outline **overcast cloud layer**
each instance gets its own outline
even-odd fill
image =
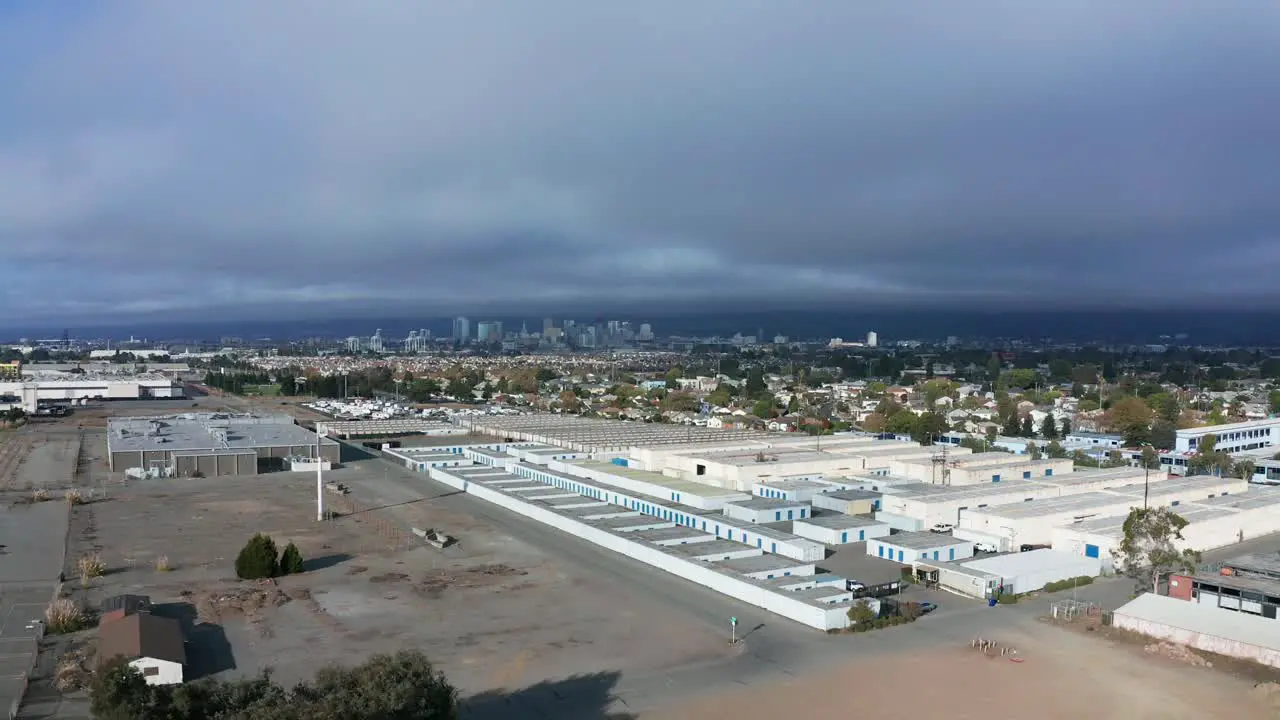
[[[115,2],[69,10],[62,2],[0,7],[0,297],[6,310],[33,321],[144,314],[315,312],[334,307],[386,307],[437,315],[484,307],[520,308],[712,299],[761,306],[810,300],[992,303],[1097,306],[1213,303],[1244,296],[1274,306],[1280,257],[1280,3],[1180,0],[915,3],[730,1],[259,2],[211,2]]]

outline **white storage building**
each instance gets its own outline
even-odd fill
[[[772,499],[802,502],[810,502],[815,496],[844,489],[849,486],[843,482],[833,481],[802,479],[783,479],[783,480],[759,482],[754,485],[752,491],[754,496]]]
[[[969,561],[962,564],[964,567],[1001,578],[1004,593],[1022,594],[1039,590],[1050,583],[1081,577],[1097,577],[1102,571],[1100,560],[1081,555],[1055,551],[1050,549],[1040,549],[1026,552],[993,556]]]
[[[939,462],[935,452],[935,457],[899,460],[889,464],[891,473],[933,484],[957,486],[1007,482],[1015,480],[1028,480],[1071,472],[1074,463],[1070,458],[1031,460],[1027,457],[1000,452],[975,453],[970,455],[957,455],[949,448],[946,462]]]
[[[873,513],[881,508],[881,493],[868,490],[853,489],[835,491],[814,496],[811,501],[813,507],[847,515],[860,515]]]
[[[829,545],[836,545],[860,542],[890,535],[889,525],[868,518],[841,514],[829,514],[809,518],[805,520],[797,520],[792,523],[792,531],[795,535]]]
[[[725,503],[751,499],[748,494],[685,480],[658,473],[635,469],[605,462],[579,461],[552,461],[546,466],[551,470],[586,479],[642,495],[705,510],[719,510]]]
[[[732,559],[716,561],[718,565],[741,575],[758,580],[768,580],[784,577],[811,576],[816,572],[815,565],[771,554],[762,554]],[[687,547],[697,547],[702,543]]]
[[[1105,491],[1097,491],[1059,498],[1034,499],[1023,503],[961,511],[959,527],[1001,540],[1002,549],[1012,550],[1023,544],[1052,544],[1054,537],[1054,528],[1065,527],[1094,518],[1124,516],[1134,507],[1143,507],[1145,490],[1141,485]],[[1238,479],[1198,476],[1191,478],[1165,481],[1151,486],[1145,502],[1151,506],[1175,506],[1222,495],[1243,493],[1248,487],[1248,481]]]
[[[747,500],[725,503],[722,510],[726,517],[748,523],[763,523],[778,522],[806,518],[810,511],[810,506],[806,503],[782,500],[774,500],[758,497]]]
[[[1223,495],[1180,504],[1174,510],[1189,523],[1182,531],[1183,539],[1177,546],[1201,551],[1213,550],[1280,531],[1280,488],[1250,485],[1245,493]],[[1100,558],[1108,568],[1116,564],[1118,551],[1123,539],[1123,525],[1126,515],[1094,519],[1055,528],[1052,533],[1052,548],[1063,552]]]
[[[711,542],[665,546],[665,549],[673,554],[693,560],[705,562],[713,562],[743,558],[757,557],[763,554],[761,550],[725,540],[720,540]],[[592,523],[598,525],[603,523]]]
[[[918,561],[943,561],[952,562],[973,557],[973,543],[947,535],[928,532],[908,532],[867,540],[867,555],[912,565]]]

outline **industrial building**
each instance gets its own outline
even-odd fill
[[[817,495],[847,489],[854,486],[837,480],[796,478],[785,478],[780,480],[768,481],[756,483],[751,490],[754,495],[760,497],[809,503]]]
[[[1070,458],[1032,460],[1028,457],[1001,452],[976,453],[968,455],[957,455],[954,449],[948,449],[945,457],[935,454],[924,458],[906,458],[898,459],[889,464],[890,473],[922,482],[942,485],[963,486],[1024,480],[1070,473],[1073,469],[1073,462]]]
[[[85,373],[69,375],[55,379],[46,378],[17,381],[0,382],[0,396],[10,396],[21,398],[27,410],[33,413],[40,403],[61,403],[83,401],[155,399],[166,399],[183,398],[185,394],[182,385],[163,375],[151,373],[124,377],[117,375],[105,375]]]
[[[890,527],[886,524],[865,517],[837,514],[827,514],[794,521],[792,525],[792,531],[795,535],[829,545],[839,545],[859,542],[890,535]]]
[[[551,469],[604,483],[657,499],[666,500],[704,510],[716,510],[724,507],[726,503],[750,500],[749,496],[745,493],[724,489],[667,476],[660,473],[638,470],[620,464],[581,460],[568,460],[548,463]]]
[[[1024,544],[1049,545],[1053,542],[1055,528],[1066,527],[1094,518],[1123,517],[1132,509],[1146,505],[1174,507],[1186,503],[1246,492],[1249,486],[1247,480],[1200,476],[1191,478],[1171,480],[1151,485],[1148,491],[1140,486],[1090,492],[1064,497],[1029,500],[1021,503],[961,511],[958,528],[970,532],[968,537],[985,540],[1004,550],[1013,550]]]
[[[1249,613],[1225,612],[1217,608],[1150,593],[1145,593],[1112,612],[1112,626],[1203,651],[1246,660],[1273,667],[1280,667],[1280,625],[1273,620]]]
[[[319,446],[319,455],[326,461],[337,464],[340,446],[333,440],[323,439],[296,424],[293,418],[287,415],[189,413],[181,415],[111,419],[108,424],[107,446],[110,469],[115,473],[137,468],[147,473],[163,476],[198,476],[245,475],[286,468],[288,458],[316,458]]]
[[[844,489],[813,496],[810,504],[816,509],[821,509],[848,515],[861,515],[870,514],[880,509],[882,494],[871,490],[851,489]]]
[[[737,530],[743,541],[701,533],[695,528],[703,520],[619,491],[616,495],[609,486],[520,462],[510,471],[491,467],[434,468],[428,472],[433,479],[530,518],[757,607],[821,630],[846,627],[853,598],[843,578],[817,575],[812,559],[786,557],[766,551],[761,537],[745,535],[757,529]],[[554,502],[562,493],[542,498],[528,496],[529,480],[535,479],[546,488],[570,490],[598,507],[565,510]],[[758,528],[773,536],[792,537],[770,528]],[[637,523],[663,524],[659,527],[639,528]],[[824,546],[796,538],[821,550]],[[610,507],[609,517],[598,516]]]
[[[1040,590],[1050,583],[1083,577],[1093,578],[1101,573],[1101,564],[1097,559],[1045,549],[1039,549],[1026,552],[998,555],[958,562],[919,561],[915,564],[917,577],[950,591],[980,599],[998,598],[1002,594],[1018,595]]]
[[[1230,611],[1251,614],[1275,621],[1280,607],[1280,552],[1242,555],[1223,562],[1217,574],[1171,575],[1168,581],[1168,597]]]
[[[958,525],[962,511],[1075,495],[1098,489],[1155,486],[1170,477],[1162,471],[1148,471],[1138,468],[1118,468],[1103,470],[1084,470],[1028,480],[961,486],[948,486],[929,483],[900,483],[892,476],[868,479],[868,484],[883,491],[881,508],[875,515],[896,529],[910,531],[926,529],[938,524]]]
[[[779,522],[784,520],[805,519],[809,513],[811,507],[807,504],[793,501],[768,499],[758,497],[740,501],[725,503],[722,509],[726,517],[754,524],[761,523]]]
[[[1225,547],[1264,535],[1280,532],[1280,488],[1247,484],[1237,479],[1236,488],[1195,500],[1180,500],[1178,506],[1169,505],[1189,523],[1182,531],[1183,539],[1177,546],[1203,551]],[[1119,563],[1119,548],[1123,540],[1123,527],[1126,513],[1061,525],[1052,531],[1052,547],[1060,551],[1099,557],[1108,567]],[[1187,481],[1215,481],[1219,479],[1197,476]]]
[[[947,535],[929,532],[907,532],[867,540],[867,555],[907,564],[913,564],[918,561],[955,561],[972,557],[974,549],[972,542]]]
[[[1176,431],[1174,453],[1195,453],[1199,451],[1206,436],[1213,435],[1216,439],[1215,450],[1230,453],[1272,447],[1280,443],[1280,418],[1269,418],[1259,420],[1182,429]]]

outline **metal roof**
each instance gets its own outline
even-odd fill
[[[1192,633],[1225,639],[1251,646],[1280,650],[1280,622],[1247,613],[1226,611],[1220,608],[1149,593],[1145,593],[1114,611],[1115,617],[1125,616]]]

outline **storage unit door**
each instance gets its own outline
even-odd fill
[[[1099,546],[1092,544],[1085,544],[1085,556],[1091,558],[1100,558],[1100,551]]]

